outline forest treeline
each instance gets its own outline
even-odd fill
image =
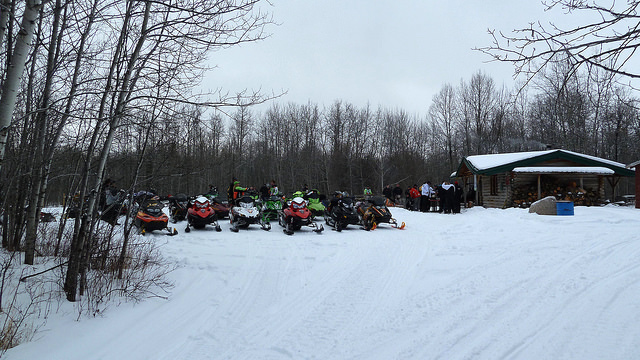
[[[137,190],[156,190],[159,194],[179,193],[194,194],[207,191],[209,183],[217,186],[223,197],[232,177],[236,177],[245,185],[257,187],[273,179],[286,191],[293,192],[306,184],[323,192],[341,190],[359,194],[366,185],[379,192],[387,184],[400,183],[403,187],[428,180],[439,181],[447,179],[466,155],[541,150],[552,146],[626,163],[640,159],[640,118],[636,100],[625,87],[617,86],[609,78],[595,79],[593,74],[569,75],[559,68],[545,74],[544,79],[524,89],[509,90],[498,86],[489,75],[479,72],[455,86],[447,83],[430,101],[425,101],[426,116],[411,114],[401,109],[369,106],[359,107],[341,99],[325,107],[311,102],[304,104],[273,102],[266,112],[256,113],[248,106],[239,107],[229,113],[209,112],[203,107],[183,105],[170,114],[151,119],[143,112],[132,115],[128,123],[118,128],[115,143],[105,169],[105,176],[114,180],[125,190],[134,183]],[[51,170],[53,179],[48,203],[61,203],[64,194],[75,192],[73,179],[86,154],[80,135],[57,150]]]

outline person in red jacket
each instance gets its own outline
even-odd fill
[[[414,184],[412,188],[409,191],[409,196],[411,200],[411,206],[407,208],[411,209],[409,210],[417,211],[419,208],[420,201],[421,195],[417,184]]]

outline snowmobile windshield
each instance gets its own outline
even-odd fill
[[[162,214],[162,205],[156,201],[149,201],[151,202],[146,202],[143,207],[145,213],[146,213],[153,216],[158,216]]]
[[[195,206],[198,208],[208,208],[209,206],[209,205],[208,201],[204,202],[202,202],[196,201]]]
[[[375,196],[370,199],[370,202],[375,206],[384,206],[385,204],[385,198],[381,196]]]
[[[246,196],[241,198],[240,198],[238,202],[241,207],[244,208],[249,208],[253,207],[253,199],[250,197]]]
[[[353,199],[349,197],[346,197],[341,199],[344,206],[349,208],[353,206]]]

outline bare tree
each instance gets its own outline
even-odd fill
[[[107,160],[111,151],[115,133],[134,108],[157,96],[148,90],[163,85],[164,79],[181,79],[183,84],[192,84],[201,71],[201,65],[206,58],[207,53],[214,49],[257,40],[263,37],[262,28],[271,20],[264,14],[252,11],[259,0],[209,2],[205,1],[181,1],[170,3],[147,1],[141,2],[130,0],[123,4],[117,3],[113,4],[117,13],[124,14],[121,19],[113,19],[104,30],[119,29],[118,35],[106,39],[113,50],[106,53],[111,57],[103,59],[108,73],[103,77],[102,90],[97,90],[101,96],[95,118],[97,125],[88,148],[80,196],[88,195],[87,207],[82,212],[82,222],[77,219],[65,285],[68,300],[75,302],[78,276],[84,267],[82,257],[85,252],[85,242],[95,222],[95,209]],[[256,97],[250,94],[247,99],[243,94],[231,100],[225,98],[206,104],[212,106],[241,103],[245,105],[257,102]],[[174,85],[174,91],[166,96],[176,102],[193,103],[184,87]],[[90,163],[96,149],[101,149],[96,168]],[[106,124],[106,133],[100,131],[100,123]],[[89,182],[90,175],[94,178]]]
[[[481,154],[486,153],[489,139],[490,122],[495,110],[496,100],[496,94],[494,80],[489,76],[479,71],[472,76],[468,84],[462,82],[459,92],[462,113],[461,115],[463,131],[465,138],[467,154],[471,152],[475,154]]]
[[[640,30],[638,26],[638,11],[639,1],[610,2],[606,5],[600,5],[601,1],[573,0],[549,0],[542,3],[547,11],[561,9],[568,15],[574,15],[593,20],[573,28],[565,29],[554,24],[530,23],[527,27],[516,29],[510,34],[489,30],[493,40],[493,45],[477,49],[497,60],[514,64],[516,74],[523,75],[530,79],[540,72],[546,66],[553,63],[568,63],[573,74],[581,67],[599,68],[611,73],[631,78],[640,78],[640,73],[633,66],[631,61],[640,43]]]
[[[454,137],[456,118],[456,95],[453,86],[449,84],[445,84],[438,94],[434,95],[432,100],[432,104],[429,108],[429,116],[439,134],[444,140],[444,151],[446,152],[449,165],[449,168],[454,168]]]

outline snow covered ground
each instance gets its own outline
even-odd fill
[[[223,232],[193,230],[176,236],[151,235],[162,245],[164,255],[180,267],[170,275],[176,285],[167,301],[157,298],[111,308],[102,317],[76,320],[68,303],[48,320],[33,341],[9,350],[4,357],[9,360],[28,359],[70,360],[113,359],[445,359],[640,359],[640,209],[609,206],[605,207],[575,207],[575,216],[539,216],[520,209],[469,209],[458,215],[426,214],[393,209],[394,216],[408,225],[402,232],[384,225],[368,233],[353,226],[340,233],[326,229],[320,236],[306,229],[287,237],[276,223],[270,233],[255,227],[233,234],[223,222]]]

